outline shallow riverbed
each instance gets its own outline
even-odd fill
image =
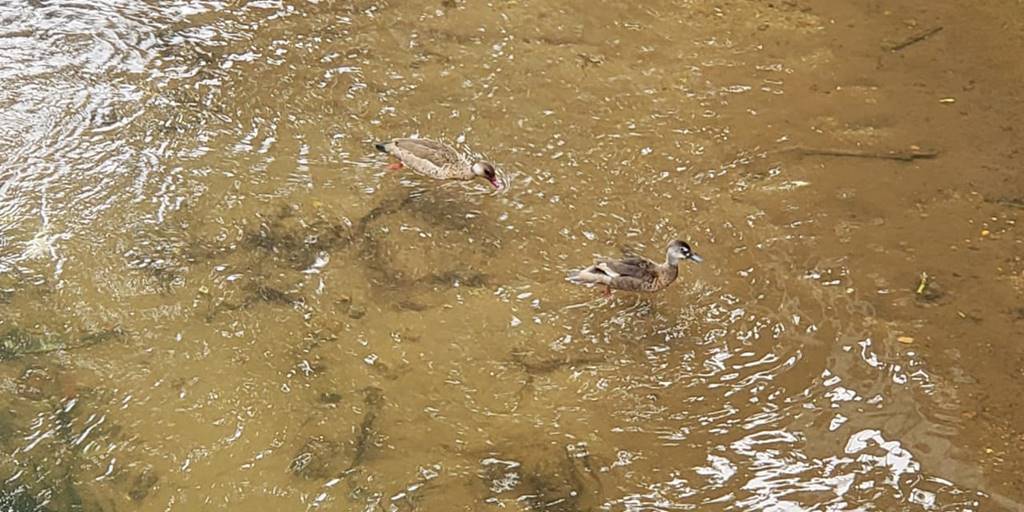
[[[954,1],[658,0],[643,2],[297,1],[159,2],[11,0],[0,4],[0,508],[7,510],[446,510],[1021,510],[1024,506],[1024,401],[1024,246],[1018,221],[1024,205],[1021,155],[1024,6],[1012,0],[984,1],[968,9]],[[668,240],[689,239],[706,262],[682,268],[680,281],[659,296],[601,295],[563,280],[595,254],[662,256]],[[509,187],[495,193],[483,183],[439,184],[389,169],[371,142],[409,134],[441,138],[495,162]]]

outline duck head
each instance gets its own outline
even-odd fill
[[[667,252],[667,257],[670,263],[671,264],[675,265],[682,260],[690,260],[698,263],[703,261],[702,257],[695,253],[687,243],[679,240],[675,240],[668,245]]]
[[[478,161],[472,165],[471,169],[474,175],[486,179],[496,190],[501,188],[500,182],[498,180],[495,168],[489,162],[483,161]]]

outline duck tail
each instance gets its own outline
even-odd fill
[[[610,277],[595,267],[590,267],[588,268],[572,272],[567,276],[567,280],[575,284],[587,285],[606,284],[610,281]]]
[[[387,144],[387,142],[376,142],[375,144],[374,142],[374,147],[379,151],[384,153],[388,153]]]

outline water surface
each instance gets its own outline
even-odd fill
[[[1020,5],[996,1],[966,13],[952,2],[902,2],[885,6],[826,1],[474,2],[91,2],[13,0],[0,7],[0,398],[0,504],[11,510],[1020,510],[1023,499],[1019,394],[1024,270],[1017,220],[1024,195],[1017,169],[1021,40],[992,32],[1021,33]],[[563,281],[564,274],[598,254],[660,256],[675,237],[691,241],[706,263],[684,267],[679,283],[656,297],[601,296]],[[388,169],[371,141],[412,134],[440,138],[496,163],[509,186],[497,194],[482,183],[439,184]]]

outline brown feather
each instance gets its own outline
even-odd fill
[[[642,257],[629,257],[617,260],[608,258],[600,258],[595,262],[604,266],[610,271],[623,276],[642,278],[649,276],[654,273],[657,266],[654,262]]]
[[[439,167],[446,165],[461,163],[462,159],[454,149],[444,144],[434,141],[426,139],[395,139],[390,143],[401,152],[405,152],[420,159],[427,160]]]
[[[475,178],[468,161],[461,156],[456,150],[445,144],[427,139],[418,139],[402,138],[389,141],[383,145],[384,150],[396,157],[404,164],[418,174],[437,179],[453,180],[469,180]]]

